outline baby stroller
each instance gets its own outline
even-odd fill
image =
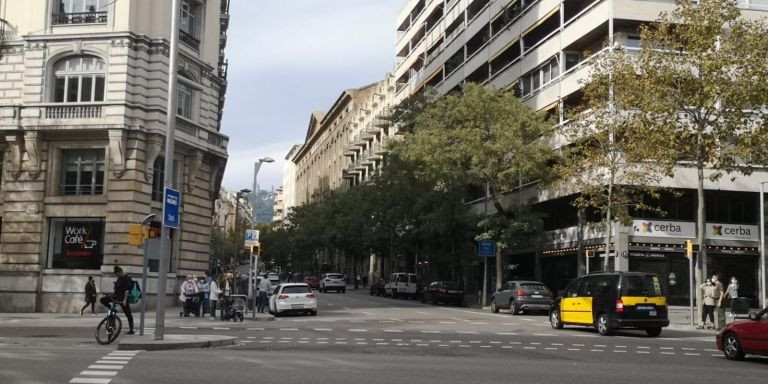
[[[244,312],[247,302],[247,296],[243,295],[231,295],[221,297],[221,315],[220,317],[222,321],[227,321],[231,319],[236,321],[238,320],[242,322],[244,319]]]
[[[185,299],[183,303],[183,310],[184,311],[180,312],[180,317],[189,317],[189,314],[192,314],[196,317],[200,317],[201,313],[201,302],[204,295],[203,291],[195,294],[191,295],[185,295]]]

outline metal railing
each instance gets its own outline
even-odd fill
[[[196,50],[200,50],[199,49],[200,40],[196,38],[191,34],[185,31],[180,29],[179,32],[179,40],[188,46]]]
[[[77,24],[107,23],[107,11],[94,11],[92,12],[64,13],[54,13],[52,16],[52,25]]]

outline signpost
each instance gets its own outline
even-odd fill
[[[478,243],[478,256],[480,257],[487,258],[484,262],[484,268],[482,298],[482,305],[484,306],[486,302],[487,298],[488,267],[488,258],[494,257],[496,252],[496,242],[492,240],[479,240]]]
[[[179,214],[180,192],[171,188],[166,187],[164,191],[163,221],[163,226],[175,229],[179,229],[179,224],[180,218]]]
[[[249,248],[249,259],[248,294],[250,299],[253,300],[253,317],[255,317],[256,303],[255,293],[253,287],[254,279],[254,271],[259,267],[254,262],[253,257],[254,253],[252,248],[259,245],[259,230],[246,229],[244,243],[244,247]]]

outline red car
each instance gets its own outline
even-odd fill
[[[307,284],[313,289],[319,289],[319,279],[316,277],[305,277],[303,281],[303,282]]]
[[[768,308],[767,308],[758,313],[750,313],[748,321],[740,321],[727,324],[717,336],[716,340],[718,349],[723,351],[726,358],[730,360],[742,360],[746,354],[763,355],[768,355]]]

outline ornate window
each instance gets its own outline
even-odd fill
[[[199,49],[199,23],[201,18],[200,11],[200,6],[196,0],[181,0],[179,40],[195,50]]]
[[[178,115],[190,120],[193,120],[193,116],[192,111],[194,103],[194,99],[195,93],[194,89],[184,82],[180,80],[177,85],[177,115]]]
[[[68,57],[57,62],[54,68],[54,81],[53,102],[99,102],[104,100],[105,82],[105,62],[97,57],[84,55]]]
[[[54,3],[52,22],[53,25],[71,24],[107,23],[107,14],[106,7],[114,1],[106,0],[56,0]]]
[[[67,149],[62,150],[61,163],[61,173],[59,185],[59,195],[100,195],[104,193],[105,153],[103,149]]]

